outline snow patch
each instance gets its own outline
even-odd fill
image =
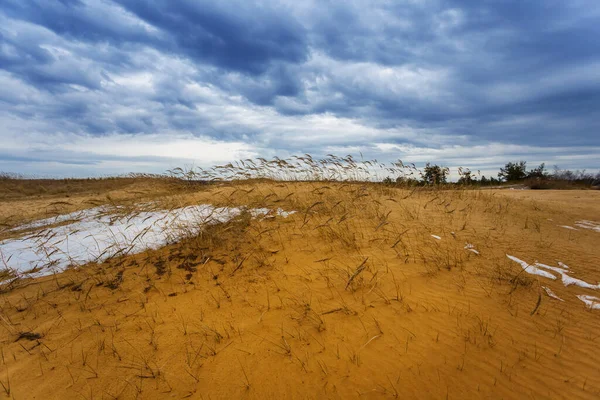
[[[576,226],[581,228],[593,230],[597,232],[600,232],[600,222],[593,221],[587,220],[580,220],[582,221],[577,221],[575,224]]]
[[[545,291],[548,296],[550,297],[564,302],[564,300],[557,296],[550,288],[543,286],[542,287]]]
[[[558,264],[561,268],[568,270],[569,270],[569,267],[565,264],[559,261]]]
[[[56,216],[35,221],[12,228],[10,231],[14,231],[16,232],[33,229],[39,228],[51,225],[69,221],[75,221],[80,220],[87,217],[97,216],[104,212],[108,211],[108,207],[102,206],[101,207],[97,207]]]
[[[586,295],[577,295],[578,298],[583,302],[584,302],[589,309],[600,309],[600,298],[594,296]]]
[[[535,265],[531,265],[522,260],[521,260],[516,257],[507,254],[506,256],[513,261],[519,263],[525,272],[530,273],[528,274],[536,275],[548,278],[554,280],[556,279],[556,277],[550,273],[541,269],[537,268]]]
[[[441,240],[441,237],[436,235],[431,234],[433,235],[430,236],[438,240]]]
[[[557,267],[547,265],[542,263],[537,262],[536,261],[535,266],[551,270],[561,273],[566,272],[566,269],[561,266]]]
[[[540,263],[536,263],[535,266],[551,270],[556,272],[560,274],[564,286],[568,286],[573,285],[589,289],[596,290],[600,289],[600,284],[595,285],[591,284],[579,279],[570,276],[565,272],[567,272],[563,267],[569,268],[564,264],[559,262],[560,267],[555,267]]]
[[[465,247],[463,248],[474,253],[478,255],[480,254],[479,251],[474,248],[474,245],[467,243]]]
[[[578,229],[571,226],[565,225],[558,225],[559,227],[571,230],[573,230],[577,231]]]
[[[90,262],[101,262],[114,256],[139,253],[149,249],[156,249],[190,236],[196,235],[207,225],[226,222],[241,214],[242,208],[216,208],[210,205],[198,205],[169,210],[147,211],[124,215],[115,214],[105,207],[99,207],[37,221],[15,228],[19,230],[41,228],[60,222],[71,222],[60,226],[38,230],[22,237],[0,241],[0,269],[8,269],[18,275],[39,276],[61,271],[70,266],[83,265]],[[274,211],[260,209],[248,211],[254,216],[265,215],[278,215],[286,217],[293,213],[279,209]]]
[[[255,218],[260,217],[269,218],[273,218],[276,216],[281,216],[285,218],[297,212],[295,211],[286,211],[280,208],[276,210],[272,210],[267,208],[259,208],[250,210],[250,214]]]

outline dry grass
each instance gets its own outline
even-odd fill
[[[551,192],[504,192],[461,190],[395,189],[372,183],[323,181],[300,182],[261,180],[203,186],[155,196],[163,208],[210,202],[215,205],[279,208],[298,211],[290,217],[251,218],[247,213],[225,224],[214,225],[178,243],[33,280],[17,280],[0,294],[0,383],[7,398],[205,398],[596,398],[600,397],[598,311],[590,311],[573,295],[594,292],[523,273],[519,266],[506,258],[506,252],[526,260],[552,263],[557,259],[571,266],[579,278],[592,283],[600,279],[599,233],[591,231],[569,231],[556,226],[600,216],[589,192],[570,191],[566,199]],[[549,286],[566,301],[551,300],[540,286]],[[481,255],[465,250],[465,243],[472,243]]]

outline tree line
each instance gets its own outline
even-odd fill
[[[545,163],[528,170],[526,161],[507,162],[495,176],[486,177],[478,172],[476,173],[467,168],[458,168],[459,178],[455,184],[462,185],[474,185],[485,186],[498,185],[504,183],[522,183],[534,188],[560,188],[560,186],[600,186],[600,172],[590,173],[585,170],[562,170],[556,165],[551,172],[546,168]],[[398,177],[394,180],[389,177],[384,179],[383,183],[390,184],[394,183],[413,186],[418,186],[448,184],[449,168],[427,162],[423,170],[414,169],[410,173]]]

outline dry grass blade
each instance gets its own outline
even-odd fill
[[[230,276],[233,276],[237,271],[241,269],[244,263],[250,256],[251,255],[247,255],[239,262],[235,268],[230,274]]]
[[[363,272],[366,268],[366,264],[368,260],[369,257],[366,257],[363,261],[356,269],[352,275],[351,275],[346,284],[345,289],[346,291],[350,285],[359,274]]]

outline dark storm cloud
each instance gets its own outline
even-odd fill
[[[150,46],[229,69],[253,73],[261,73],[274,61],[302,62],[306,59],[308,49],[302,25],[292,18],[267,7],[255,7],[244,1],[226,3],[222,2],[184,0],[180,1],[162,0],[125,0],[86,2],[80,1],[34,0],[25,2],[18,0],[8,0],[4,7],[7,15],[43,26],[59,35],[69,36],[78,40],[93,43],[108,42],[118,46],[129,41]]]
[[[292,18],[269,7],[258,7],[246,1],[224,2],[183,0],[176,2],[169,0],[117,0],[126,9],[150,24],[165,32],[181,53],[201,62],[209,62],[223,68],[253,73],[263,73],[269,64],[276,61],[301,62],[305,60],[307,55],[307,44],[302,26]]]
[[[384,6],[377,12],[362,11],[342,5],[336,6],[315,25],[317,41],[322,47],[322,51],[343,62],[367,62],[385,66],[419,66],[427,70],[447,70],[448,78],[436,84],[440,94],[421,98],[403,91],[399,94],[389,90],[377,90],[371,85],[360,85],[360,75],[344,79],[335,79],[336,70],[332,70],[332,89],[344,95],[346,101],[320,104],[314,111],[355,112],[357,107],[370,105],[374,114],[386,120],[410,119],[418,124],[469,119],[485,124],[502,118],[525,114],[534,115],[547,113],[568,118],[583,118],[580,134],[589,140],[598,140],[589,132],[599,119],[586,111],[597,102],[600,85],[597,69],[600,58],[600,42],[593,39],[600,32],[598,6],[591,2],[568,3],[560,2],[472,1],[424,2],[411,8],[406,3]],[[466,132],[480,137],[502,139],[492,129]],[[526,136],[539,138],[545,128],[540,126]],[[578,76],[565,77],[565,72],[571,70],[576,74],[579,68]],[[446,96],[445,104],[436,103],[440,96]],[[523,130],[506,134],[523,135]],[[565,78],[569,80],[565,85],[559,83]],[[580,70],[589,64],[590,70]],[[507,99],[498,96],[504,92]]]
[[[118,44],[124,41],[144,41],[151,42],[153,37],[143,24],[136,23],[127,17],[119,8],[107,1],[85,2],[81,0],[30,0],[26,1],[14,0],[5,0],[2,6],[6,14],[12,18],[24,20],[46,28],[60,35],[69,36],[85,42],[110,42]]]
[[[593,0],[556,1],[476,0],[370,1],[296,1],[90,0],[4,0],[0,5],[0,110],[0,139],[23,137],[21,159],[27,159],[27,135],[50,141],[64,134],[110,137],[127,134],[150,135],[195,135],[219,141],[245,143],[260,154],[290,153],[351,146],[350,151],[381,151],[374,143],[428,147],[431,157],[436,158],[435,146],[484,146],[494,143],[512,146],[565,148],[600,145],[600,40],[600,6]],[[549,159],[559,153],[547,151]]]

